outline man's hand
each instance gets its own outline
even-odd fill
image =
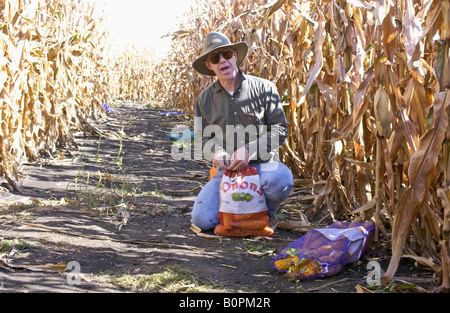
[[[227,169],[227,168],[230,163],[231,156],[224,150],[220,150],[216,152],[214,157],[213,164],[214,167],[218,167],[220,170],[224,170]]]
[[[243,170],[248,166],[249,160],[249,152],[246,147],[242,147],[237,150],[234,153],[231,158],[231,162],[229,166],[228,165],[228,170],[233,171],[239,171]]]

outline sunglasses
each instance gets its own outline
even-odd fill
[[[220,51],[212,53],[209,55],[209,59],[210,63],[214,64],[218,64],[220,61],[220,55],[221,55],[227,60],[231,59],[232,58],[234,54],[234,50],[222,50],[224,51]]]

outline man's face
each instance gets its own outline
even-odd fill
[[[235,78],[238,72],[237,61],[237,51],[233,49],[229,48],[220,48],[215,50],[209,54],[207,59],[205,62],[206,67],[211,70],[214,71],[219,80],[231,80]]]

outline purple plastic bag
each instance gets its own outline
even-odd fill
[[[299,279],[314,279],[331,276],[340,272],[347,264],[356,262],[369,248],[373,241],[375,230],[375,224],[372,222],[359,223],[347,222],[336,222],[326,228],[309,230],[305,235],[286,247],[274,258],[271,261],[272,268],[281,273],[285,274],[291,272],[288,270],[280,270],[273,264],[278,260],[286,258],[295,254],[301,260],[311,260],[316,264],[320,264],[314,272],[299,270],[295,272]]]

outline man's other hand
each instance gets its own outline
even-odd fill
[[[213,162],[213,166],[218,168],[221,170],[226,170],[230,162],[231,157],[230,156],[225,150],[220,150],[215,153],[215,154]]]
[[[234,153],[231,157],[231,161],[230,164],[227,169],[231,171],[239,171],[243,170],[248,166],[249,160],[249,152],[246,147],[242,147],[237,150]]]

